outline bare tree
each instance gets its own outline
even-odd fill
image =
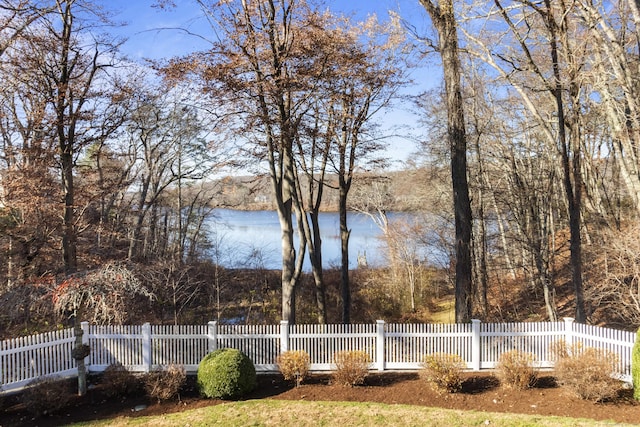
[[[52,0],[39,1],[35,0],[2,0],[0,3],[0,28],[3,34],[0,38],[0,56],[20,39],[26,31],[28,27],[35,23],[56,10],[56,2]]]
[[[590,61],[596,69],[589,76],[589,80],[593,80],[594,91],[599,93],[602,106],[602,113],[606,118],[609,127],[608,132],[613,140],[609,147],[615,155],[613,158],[619,170],[624,185],[636,211],[640,213],[640,136],[640,80],[638,76],[639,65],[637,40],[640,35],[640,16],[638,2],[634,0],[617,2],[610,7],[601,1],[579,1],[574,4],[577,21],[582,23],[587,29],[586,37],[592,39],[594,58]]]
[[[232,106],[235,119],[228,124],[249,144],[248,152],[257,158],[266,161],[281,228],[282,270],[282,318],[295,323],[295,294],[301,272],[305,248],[304,235],[296,252],[294,244],[294,213],[301,224],[300,197],[296,183],[295,140],[300,124],[308,108],[308,94],[318,77],[318,68],[313,65],[315,54],[304,35],[304,29],[323,25],[321,14],[311,12],[304,1],[262,0],[254,2],[234,1],[222,3],[199,0],[199,4],[211,23],[213,32],[219,38],[213,41],[210,51],[176,61],[168,67],[168,75],[182,76],[186,71],[200,76],[204,87],[217,105],[211,108],[221,112],[219,105]]]
[[[212,161],[216,151],[216,144],[207,142],[205,127],[208,119],[198,114],[197,109],[180,101],[181,96],[188,96],[177,88],[157,87],[143,87],[136,91],[133,111],[129,122],[127,135],[131,149],[129,164],[137,165],[132,172],[136,174],[136,207],[132,219],[129,244],[129,260],[137,257],[162,256],[167,244],[167,238],[162,236],[162,217],[168,220],[169,213],[166,209],[173,191],[177,199],[176,209],[177,255],[181,261],[185,258],[185,246],[187,221],[183,218],[186,198],[186,185],[204,179],[217,163]],[[200,192],[194,203],[207,192]],[[191,213],[196,205],[191,204]]]
[[[637,224],[632,224],[620,231],[612,230],[607,232],[605,238],[605,250],[594,253],[594,261],[597,271],[589,282],[590,286],[585,290],[585,296],[595,309],[603,311],[606,317],[610,323],[615,323],[634,328],[640,324],[640,261],[637,256],[640,251],[640,243],[637,237],[639,232]]]
[[[456,247],[456,270],[455,303],[456,321],[461,323],[470,321],[472,313],[472,267],[471,250],[472,228],[472,216],[467,175],[467,148],[461,77],[461,66],[459,56],[457,22],[455,17],[453,0],[442,0],[438,4],[430,0],[419,0],[427,11],[438,34],[439,41],[435,47],[442,59],[446,97],[448,132],[448,137],[451,159],[451,171],[454,199]]]
[[[342,42],[337,46],[334,60],[338,65],[324,76],[332,82],[328,89],[326,110],[329,111],[327,129],[331,131],[333,140],[329,161],[337,176],[338,199],[341,245],[341,277],[342,323],[350,323],[351,295],[349,280],[349,244],[350,232],[347,212],[349,208],[348,196],[357,170],[368,163],[381,165],[385,159],[375,158],[374,154],[383,147],[382,141],[374,136],[372,122],[376,114],[389,105],[397,96],[398,90],[407,83],[406,72],[408,61],[403,49],[405,44],[397,17],[393,17],[387,24],[380,24],[374,16],[358,27],[344,30]]]

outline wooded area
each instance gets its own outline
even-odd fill
[[[211,43],[207,50],[141,63],[123,55],[109,2],[82,0],[0,0],[0,271],[1,329],[8,331],[52,328],[70,318],[112,322],[140,316],[163,323],[182,323],[195,319],[254,322],[356,322],[376,320],[428,320],[439,300],[453,294],[456,320],[464,323],[473,317],[489,320],[557,319],[569,315],[580,321],[634,328],[640,325],[640,13],[637,0],[556,2],[522,0],[467,3],[421,0],[427,31],[418,29],[415,19],[397,12],[358,21],[306,0],[193,0],[210,26],[201,37]],[[282,268],[278,273],[264,271],[256,261],[245,271],[227,271],[216,262],[225,250],[218,235],[206,227],[216,207],[257,207],[276,209],[280,221]],[[388,259],[387,268],[349,270],[349,210],[372,216],[383,232]],[[420,152],[400,171],[390,171],[383,150],[396,142],[381,125],[381,114],[399,106],[419,112]],[[323,263],[318,213],[327,207],[340,213],[341,264],[329,270]],[[439,88],[416,95],[422,68],[424,61],[441,61],[444,80]],[[437,243],[449,257],[448,265],[432,265],[420,249]],[[415,223],[389,222],[388,213],[399,209],[415,213]],[[158,0],[154,6],[167,12],[185,6]],[[303,273],[303,259],[310,259],[311,274]]]

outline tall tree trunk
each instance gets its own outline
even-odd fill
[[[317,320],[319,324],[327,324],[326,301],[326,294],[322,261],[322,240],[320,230],[319,215],[323,194],[326,168],[330,142],[330,138],[324,138],[323,143],[313,140],[308,158],[305,157],[305,147],[297,139],[300,169],[304,176],[308,188],[303,189],[300,174],[296,174],[297,191],[301,198],[306,201],[299,209],[302,222],[300,226],[306,242],[315,286],[315,296],[317,311]],[[316,151],[321,151],[322,155],[316,166]],[[317,131],[319,124],[316,118],[315,128]]]
[[[339,202],[339,218],[341,245],[341,282],[342,316],[342,324],[349,324],[351,320],[351,294],[349,276],[349,254],[348,250],[349,246],[350,231],[347,222],[347,191],[343,190],[343,185],[340,186]]]
[[[73,149],[75,136],[74,129],[73,104],[69,105],[68,93],[71,80],[69,67],[73,19],[71,11],[71,3],[67,2],[59,12],[62,22],[60,69],[59,81],[57,83],[56,116],[57,136],[58,137],[61,168],[62,187],[64,196],[63,235],[62,243],[65,274],[75,273],[77,269],[77,255],[76,242],[73,163]]]
[[[575,299],[575,320],[583,323],[587,320],[584,303],[582,275],[581,232],[582,180],[580,162],[581,152],[579,138],[579,123],[574,123],[573,130],[570,140],[566,134],[567,125],[565,115],[565,109],[562,94],[563,90],[560,70],[557,34],[557,27],[551,5],[550,0],[545,0],[547,24],[550,34],[550,46],[554,80],[553,94],[556,102],[557,112],[558,136],[562,159],[563,178],[568,206],[570,237],[570,260]],[[577,88],[575,88],[575,80],[571,82],[570,95],[574,100],[577,95]],[[568,52],[571,47],[564,43]],[[566,36],[566,28],[563,28],[563,35]]]
[[[64,199],[64,212],[63,221],[64,227],[62,244],[63,248],[63,256],[66,274],[71,274],[77,272],[77,244],[75,224],[75,211],[74,192],[73,169],[73,156],[71,146],[72,143],[61,144],[61,149],[64,150],[61,154],[62,176]]]
[[[311,219],[311,229],[313,237],[313,245],[309,245],[309,254],[312,266],[312,272],[314,279],[316,295],[316,301],[318,312],[318,324],[327,324],[326,311],[326,295],[322,264],[322,242],[320,233],[319,218],[319,213],[317,210],[313,210],[310,215]]]
[[[281,192],[281,201],[278,205],[278,215],[280,223],[281,231],[282,271],[281,275],[282,289],[282,320],[286,320],[291,324],[295,324],[295,297],[298,279],[298,275],[296,271],[296,253],[294,244],[293,207],[293,193],[294,189],[293,180],[293,170],[294,164],[290,147],[284,147],[282,155],[283,168],[281,181],[278,187]]]
[[[441,56],[443,65],[447,109],[448,131],[448,140],[450,148],[452,185],[453,189],[455,221],[456,271],[455,288],[455,317],[457,323],[465,323],[471,321],[472,311],[472,263],[471,254],[472,218],[467,175],[467,148],[465,122],[463,105],[458,42],[457,25],[453,8],[453,0],[442,0],[439,5],[435,5],[431,0],[419,0],[428,12],[439,37],[439,52]]]
[[[480,307],[483,314],[487,316],[489,308],[488,305],[488,269],[487,254],[488,250],[487,237],[487,229],[485,217],[485,201],[484,190],[486,186],[483,154],[481,150],[480,139],[480,134],[475,139],[475,147],[477,155],[478,167],[478,215],[479,235],[477,241],[478,252],[476,255],[477,262],[478,292]]]

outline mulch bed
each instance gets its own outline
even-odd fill
[[[297,388],[284,381],[280,375],[259,375],[259,388],[249,395],[246,399],[279,399],[286,400],[375,402],[448,408],[452,409],[562,416],[631,423],[640,423],[640,404],[633,399],[632,390],[621,388],[618,398],[610,402],[597,403],[581,400],[562,387],[558,387],[553,376],[542,376],[534,388],[521,391],[503,387],[496,378],[489,373],[467,372],[461,393],[439,394],[432,391],[416,373],[398,372],[371,373],[362,386],[346,387],[332,384],[330,375],[313,375],[301,386]],[[157,403],[140,393],[125,397],[108,398],[99,383],[91,387],[86,396],[73,398],[69,406],[55,414],[35,416],[20,403],[17,396],[5,398],[0,415],[0,426],[58,426],[75,422],[126,416],[132,417],[163,414],[206,406],[226,403],[219,400],[203,399],[198,394],[193,377],[190,377],[179,400]]]

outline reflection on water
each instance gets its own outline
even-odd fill
[[[281,237],[280,226],[276,211],[245,211],[226,209],[217,209],[207,224],[217,243],[210,252],[215,262],[229,268],[258,268],[281,269]],[[382,232],[368,216],[351,212],[348,217],[348,225],[351,230],[349,245],[349,254],[350,268],[356,268],[359,256],[366,256],[367,265],[374,267],[386,264],[381,241]],[[321,233],[323,264],[323,268],[340,267],[340,238],[338,213],[320,213],[319,217]],[[310,265],[306,254],[304,267],[306,271],[310,271]],[[395,216],[404,214],[390,214],[390,220]],[[296,235],[295,244],[298,251],[298,240]]]

